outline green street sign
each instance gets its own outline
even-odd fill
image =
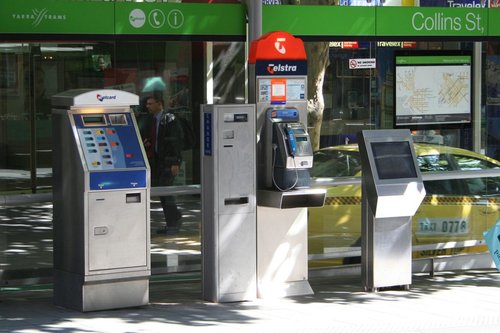
[[[116,34],[122,34],[171,35],[223,35],[232,36],[237,35],[242,36],[246,36],[246,18],[244,6],[237,4],[224,4],[214,5],[210,4],[164,3],[121,3],[116,3]]]
[[[459,55],[449,56],[446,55],[442,56],[400,56],[396,57],[396,65],[433,65],[440,64],[444,65],[463,64],[470,64],[472,60],[471,56],[465,55]]]
[[[262,24],[262,29],[263,33],[275,31],[286,31],[294,35],[305,36],[371,36],[375,35],[375,7],[322,6],[263,5]]]
[[[417,37],[436,36],[477,37],[486,36],[488,32],[488,10],[481,8],[453,8],[431,7],[381,7],[376,9],[376,36],[402,36],[406,37],[411,36]]]
[[[108,2],[73,2],[53,0],[24,0],[20,1],[4,0],[0,2],[0,32],[5,33],[56,34],[114,34],[114,3]]]
[[[488,35],[491,36],[500,36],[500,9],[496,8],[495,8],[488,10],[489,16],[489,20],[490,24],[488,26]]]
[[[0,33],[31,34],[158,35],[229,36],[246,37],[246,8],[240,4],[113,2],[54,0],[0,0]],[[283,5],[263,5],[262,32],[285,31],[298,36],[336,36],[341,38],[362,37],[443,37],[470,37],[478,39],[490,36],[500,36],[500,9],[490,8],[400,7],[382,6],[374,7]]]

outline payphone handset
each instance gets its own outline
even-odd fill
[[[268,170],[272,179],[272,185],[280,191],[287,191],[297,187],[302,187],[307,186],[309,179],[302,171],[312,167],[313,157],[312,147],[309,136],[305,127],[299,120],[299,111],[294,108],[276,109],[270,107],[267,111],[267,124],[268,128],[267,133],[266,144],[270,152],[269,158],[271,162]]]
[[[295,137],[291,128],[288,124],[285,128],[286,130],[288,142],[288,146],[290,151],[290,155],[295,156],[297,148]]]
[[[289,122],[277,122],[273,124],[274,129],[273,146],[281,155],[281,159],[286,162],[285,166],[287,169],[308,168],[312,168],[312,163],[310,163],[309,159],[312,155],[312,148],[307,131],[301,123],[295,122],[287,123]]]

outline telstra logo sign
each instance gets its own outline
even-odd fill
[[[272,64],[269,64],[266,68],[269,73],[273,75],[273,74],[277,73],[290,72],[295,72],[297,71],[297,67],[296,65],[280,64],[276,65]]]

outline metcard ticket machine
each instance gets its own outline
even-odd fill
[[[307,63],[304,45],[301,40],[285,32],[271,32],[252,42],[249,57],[250,85],[250,102],[256,104],[257,122],[257,241],[257,279],[258,297],[264,298],[311,294],[313,292],[308,282],[307,253],[307,207],[319,207],[324,205],[326,190],[309,188],[310,179],[309,171],[312,166],[313,151],[307,129]]]
[[[138,95],[116,90],[71,90],[52,97],[53,106],[54,178],[54,304],[82,311],[91,311],[144,305],[149,302],[150,249],[149,191],[150,185],[150,173],[135,119],[130,107],[139,103]]]
[[[362,279],[365,290],[377,292],[378,288],[400,286],[408,289],[411,283],[412,269],[412,260],[411,235],[412,217],[416,212],[425,196],[425,190],[417,162],[410,131],[406,130],[366,130],[359,133],[359,144],[362,166]]]

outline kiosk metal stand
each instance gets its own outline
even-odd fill
[[[150,221],[149,217],[150,191],[150,172],[135,119],[130,107],[139,103],[138,95],[116,90],[72,90],[53,96],[53,130],[54,152],[53,156],[54,192],[54,304],[82,311],[92,311],[146,305],[149,300],[150,252]]]
[[[256,221],[255,120],[255,105],[202,105],[202,127],[203,131],[202,144],[202,272],[203,297],[206,300],[216,302],[229,302],[251,300],[257,298],[256,267]]]
[[[425,196],[425,191],[409,130],[370,130],[359,133],[359,146],[362,164],[363,181],[362,190],[362,279],[365,290],[377,292],[378,288],[400,286],[409,289],[411,282],[412,269],[411,228],[412,218]]]

